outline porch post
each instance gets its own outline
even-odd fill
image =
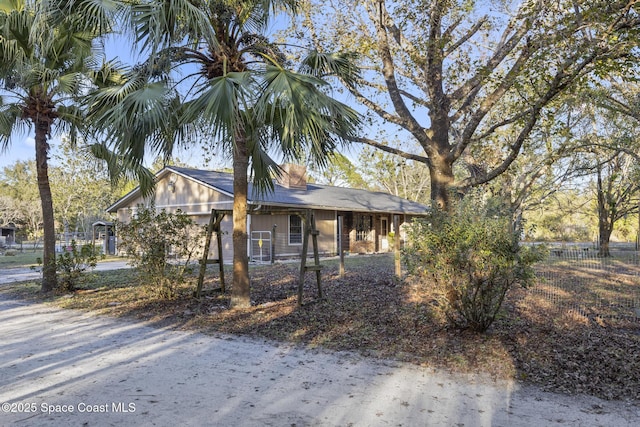
[[[338,238],[338,250],[340,261],[339,273],[339,277],[343,277],[345,272],[344,263],[343,239],[343,216],[339,214],[337,218],[338,220],[337,234]]]
[[[393,215],[394,233],[394,247],[395,269],[395,274],[398,278],[402,277],[401,265],[400,250],[400,241],[401,235],[400,237],[399,222],[399,215]]]

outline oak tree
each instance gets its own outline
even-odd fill
[[[381,121],[388,131],[412,141],[408,147],[417,142],[423,151],[419,154],[405,149],[386,146],[378,136],[363,135],[353,140],[427,165],[430,173],[432,203],[441,208],[448,208],[451,190],[463,190],[489,182],[505,172],[519,156],[550,103],[591,76],[622,67],[633,67],[637,59],[638,3],[634,0],[525,0],[521,1],[427,0],[339,0],[331,2],[308,0],[305,4],[305,18],[301,23],[307,28],[300,37],[310,39],[318,49],[342,49],[359,51],[361,68],[368,70],[358,83],[345,82],[344,87],[375,120]],[[455,178],[454,165],[468,156],[478,156],[487,144],[498,154],[483,172]]]

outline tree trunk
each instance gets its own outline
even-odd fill
[[[611,228],[607,227],[602,227],[602,223],[599,231],[599,250],[598,254],[602,257],[607,257],[611,256],[609,247],[610,237],[612,233]]]
[[[56,265],[55,242],[55,225],[53,205],[50,185],[48,175],[48,157],[49,145],[47,139],[49,128],[48,123],[35,123],[35,130],[36,162],[38,187],[40,196],[43,220],[43,269],[42,292],[48,292],[54,290],[57,285]]]
[[[433,207],[447,212],[450,208],[450,193],[454,180],[453,170],[451,162],[444,156],[435,155],[430,158],[429,168],[431,184],[431,199]]]
[[[231,308],[245,308],[251,306],[250,297],[250,284],[248,263],[247,240],[247,207],[248,185],[248,152],[245,138],[242,136],[236,138],[233,154],[234,198],[233,207],[233,275],[232,281],[231,304]]]
[[[606,200],[605,190],[604,189],[602,179],[602,168],[598,166],[597,173],[597,191],[598,213],[599,245],[599,255],[603,257],[610,257],[609,242],[613,227],[609,225],[609,212]]]

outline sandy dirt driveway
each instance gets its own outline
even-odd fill
[[[0,298],[0,425],[5,426],[288,426],[533,426],[556,425],[583,426],[633,426],[640,420],[640,408],[621,402],[607,402],[594,398],[557,395],[510,383],[485,382],[469,377],[457,377],[407,364],[369,359],[352,354],[308,350],[251,339],[226,336],[213,337],[196,333],[163,329],[150,325]]]
[[[0,285],[29,280],[36,280],[42,277],[41,273],[38,269],[34,269],[18,267],[19,268],[4,268],[0,269]],[[93,270],[98,271],[115,270],[125,268],[130,268],[130,266],[126,260],[110,260],[108,261],[100,261]]]

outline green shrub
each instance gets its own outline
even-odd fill
[[[16,256],[17,254],[18,253],[14,250],[8,250],[3,254],[6,256]]]
[[[408,228],[408,241],[403,251],[403,259],[411,275],[417,276],[421,284],[429,287],[434,296],[433,309],[441,312],[453,327],[484,331],[488,329],[498,314],[507,291],[515,284],[526,286],[533,280],[532,264],[541,259],[542,249],[519,246],[519,231],[512,231],[511,216],[496,208],[495,204],[483,203],[478,197],[469,196],[458,203],[451,213],[435,212],[428,219],[414,221]]]
[[[67,292],[75,289],[81,282],[84,277],[84,273],[87,269],[91,269],[95,268],[97,261],[96,248],[92,245],[83,245],[79,249],[74,239],[71,243],[71,249],[64,252],[57,257],[56,264],[56,269],[59,273],[58,282],[58,286],[59,290]]]
[[[131,259],[131,264],[138,270],[140,283],[151,287],[160,298],[171,298],[175,296],[175,290],[177,285],[184,282],[186,274],[191,272],[190,261],[199,256],[202,247],[203,229],[185,214],[178,210],[174,213],[168,213],[164,209],[159,212],[152,206],[148,208],[139,207],[138,212],[129,223],[118,223],[118,242],[119,248],[125,251]],[[169,257],[175,261],[169,262]]]

